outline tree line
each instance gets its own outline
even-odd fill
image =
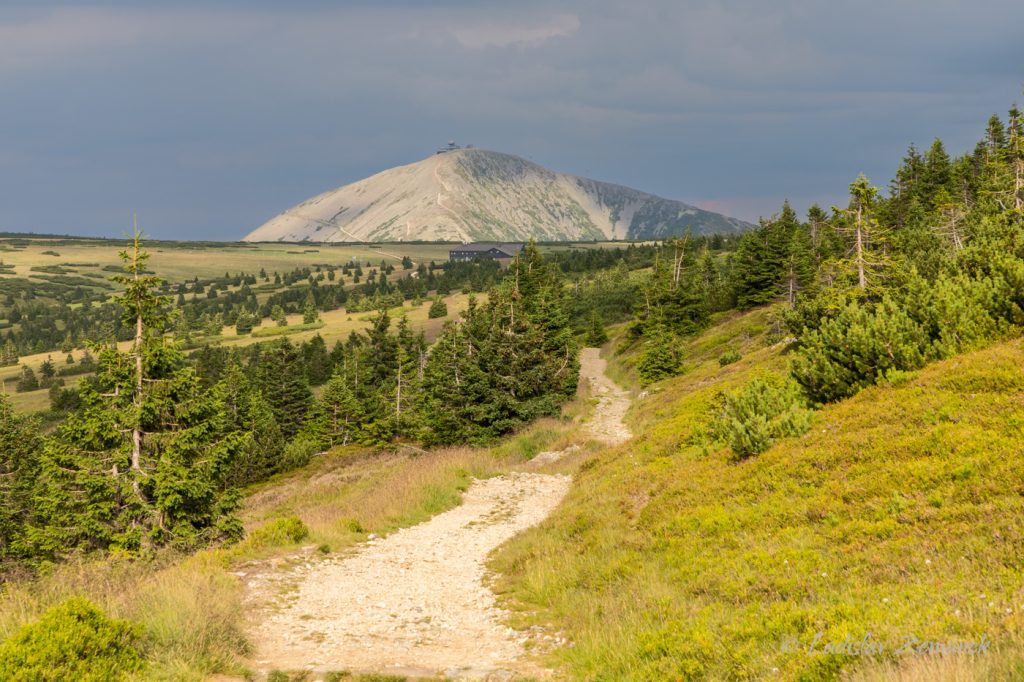
[[[382,310],[368,332],[352,334],[329,351],[319,335],[298,346],[285,339],[237,350],[207,345],[188,356],[173,333],[176,311],[159,278],[147,271],[148,256],[137,233],[123,257],[126,273],[115,278],[124,291],[117,299],[123,327],[135,331],[126,351],[110,343],[94,345],[95,373],[81,381],[56,432],[42,437],[36,418],[17,416],[6,398],[0,396],[0,571],[62,559],[73,553],[108,552],[147,555],[167,547],[188,550],[216,541],[237,539],[243,531],[236,515],[240,487],[304,464],[317,452],[336,445],[485,443],[540,415],[557,414],[561,404],[575,392],[578,369],[576,341],[569,322],[567,292],[558,268],[547,262],[532,245],[504,273],[483,304],[474,300],[461,320],[448,322],[433,347],[401,317],[396,323]],[[323,385],[318,398],[311,387]]]
[[[938,138],[923,153],[911,145],[885,193],[862,175],[849,185],[849,201],[828,211],[812,205],[803,221],[786,202],[781,211],[742,236],[734,250],[715,252],[684,238],[661,246],[650,274],[637,284],[641,293],[631,298],[636,309],[630,337],[642,344],[638,370],[646,383],[679,373],[682,365],[677,338],[705,327],[711,313],[785,301],[785,310],[777,321],[780,339],[787,334],[794,348],[791,375],[811,403],[840,400],[879,380],[1017,332],[1024,323],[1024,117],[1014,106],[1005,119],[993,115],[986,124],[984,136],[970,152],[953,158]]]
[[[423,299],[431,290],[443,295],[460,290],[483,293],[500,279],[500,267],[495,261],[475,261],[462,263],[422,264],[415,269],[402,266],[405,276],[389,280],[387,276],[396,270],[394,265],[382,262],[379,266],[352,262],[338,266],[323,264],[280,273],[226,273],[221,277],[189,280],[175,284],[161,283],[161,293],[174,297],[175,305],[184,312],[176,323],[176,332],[195,336],[217,336],[224,327],[235,327],[241,317],[243,329],[251,329],[278,308],[285,314],[305,313],[311,302],[320,313],[345,307],[353,312],[375,310],[384,305],[392,307],[404,301]],[[44,352],[68,352],[96,341],[131,340],[132,330],[122,324],[119,307],[109,299],[109,291],[95,292],[96,281],[67,284],[21,279],[4,279],[4,293],[0,298],[0,365],[17,365],[20,356]]]

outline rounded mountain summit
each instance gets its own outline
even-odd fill
[[[570,241],[624,239],[637,240],[662,238],[690,231],[694,234],[735,233],[752,227],[746,222],[625,187],[554,172],[517,156],[474,148],[452,148],[420,161],[386,170],[363,180],[321,194],[283,212],[246,236],[245,241],[333,242],[456,241]]]

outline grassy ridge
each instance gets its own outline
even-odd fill
[[[497,585],[516,608],[537,611],[521,623],[548,622],[563,630],[575,645],[554,654],[573,678],[596,680],[702,679],[832,679],[851,674],[870,679],[1020,679],[1024,674],[1024,592],[1021,587],[1024,564],[1024,471],[1020,466],[1020,444],[1024,429],[1024,345],[1014,340],[941,363],[817,412],[810,433],[782,441],[760,456],[739,464],[731,463],[727,451],[709,451],[700,434],[716,392],[742,384],[761,371],[785,371],[784,347],[769,338],[771,310],[729,316],[687,345],[685,375],[656,386],[631,412],[636,439],[584,464],[567,502],[543,525],[510,542],[495,558],[492,567],[506,575]],[[909,637],[947,642],[982,638],[992,640],[995,652],[976,658],[894,654]],[[867,637],[886,648],[875,658],[817,654],[829,643]],[[742,360],[721,368],[716,358],[728,348],[742,351]],[[630,354],[616,359],[618,376],[630,376]]]

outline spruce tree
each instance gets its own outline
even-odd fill
[[[1008,209],[1012,212],[1011,219],[1014,224],[1019,225],[1024,222],[1024,114],[1014,105],[1009,112],[1008,121],[1008,136],[1006,148],[1006,155],[1010,170],[1010,197],[1008,202]]]
[[[43,387],[49,387],[56,374],[56,369],[52,357],[48,356],[46,360],[40,365],[40,374],[42,378],[41,385]]]
[[[301,357],[293,345],[286,339],[281,339],[266,347],[260,356],[258,371],[257,386],[270,406],[283,434],[289,439],[296,434],[302,425],[312,400],[312,396]]]
[[[231,485],[240,486],[264,480],[279,470],[280,459],[285,446],[285,440],[273,412],[261,393],[256,390],[236,358],[232,358],[223,372],[219,383],[225,397],[224,404],[225,431],[242,433],[245,438],[229,468],[226,477]]]
[[[428,311],[428,319],[434,319],[447,317],[448,313],[448,309],[447,305],[441,297],[437,296],[433,301]]]
[[[279,305],[274,305],[270,314],[271,319],[275,322],[278,327],[284,327],[288,325],[288,322],[286,314],[283,308]]]
[[[39,424],[32,418],[17,416],[6,394],[0,393],[0,582],[3,582],[3,569],[6,562],[11,559],[25,556],[27,548],[23,542],[24,532],[32,517],[31,493],[38,473],[38,458],[42,443],[39,434]]]
[[[231,513],[237,507],[237,496],[226,484],[225,473],[244,439],[240,434],[224,430],[223,391],[204,389],[173,341],[165,337],[167,300],[157,294],[162,280],[145,272],[149,255],[142,249],[140,233],[136,230],[129,248],[120,254],[127,274],[113,278],[125,288],[117,300],[122,309],[124,323],[136,333],[128,352],[109,344],[99,352],[97,375],[80,386],[81,407],[69,416],[43,448],[34,502],[38,517],[27,535],[38,551],[53,558],[74,550],[120,548],[129,552],[168,544],[187,549],[222,537],[236,537],[242,529]]]
[[[27,365],[23,365],[21,375],[17,383],[16,388],[17,392],[28,392],[38,390],[40,387],[38,379],[34,371]]]
[[[320,386],[327,382],[332,373],[332,362],[323,338],[318,334],[311,339],[303,343],[301,349],[308,383],[312,386]]]
[[[312,407],[309,418],[303,428],[302,435],[314,441],[319,448],[327,449],[335,446],[355,443],[373,444],[373,440],[364,430],[368,420],[360,402],[343,374],[335,374],[326,384],[323,391]]]
[[[939,192],[945,190],[948,194],[952,188],[953,177],[951,160],[941,140],[936,138],[925,155],[921,180],[920,198],[923,203],[930,207],[935,207],[935,200]]]
[[[644,348],[637,366],[639,376],[642,384],[646,385],[678,374],[681,368],[681,359],[678,349],[678,341],[668,328],[660,326],[653,329],[645,340]]]
[[[766,262],[767,252],[762,227],[741,236],[739,245],[734,261],[734,284],[738,308],[745,309],[762,304],[774,298],[774,274],[762,266]]]
[[[307,325],[315,323],[320,320],[320,313],[311,289],[307,294],[304,304],[303,311],[303,323]]]
[[[586,345],[592,347],[599,347],[608,341],[608,335],[600,318],[595,310],[591,312],[590,323],[586,334],[584,338]]]
[[[2,353],[0,356],[0,365],[9,366],[18,364],[19,360],[19,356],[17,347],[12,339],[8,338],[4,345]]]
[[[884,264],[880,249],[884,241],[883,231],[875,216],[875,204],[879,188],[872,186],[862,173],[850,186],[850,202],[847,209],[832,208],[837,215],[843,218],[843,226],[853,241],[851,263],[856,275],[857,286],[862,290],[868,289],[869,283],[876,284],[877,276]]]
[[[812,286],[815,274],[813,258],[813,248],[809,231],[800,224],[793,226],[790,232],[785,259],[785,296],[791,308],[796,306],[797,295]]]
[[[351,356],[346,374],[353,382],[353,390],[366,415],[365,431],[367,440],[378,443],[386,443],[392,439],[398,426],[395,402],[399,362],[397,339],[389,333],[391,322],[387,312],[382,310],[375,319],[372,327],[365,335],[350,337]]]
[[[494,420],[493,405],[496,388],[480,363],[481,353],[485,351],[467,332],[467,328],[479,314],[472,304],[467,313],[469,321],[447,322],[438,338],[430,350],[424,371],[424,378],[418,402],[421,419],[421,439],[427,446],[463,443],[485,443],[496,435],[491,426]]]
[[[720,267],[710,249],[705,247],[698,261],[696,283],[705,300],[706,308],[711,312],[717,312],[730,309],[735,303],[732,297],[732,292]]]
[[[422,382],[427,350],[426,340],[422,332],[414,334],[409,326],[408,319],[403,315],[399,321],[396,337],[396,364],[394,404],[395,412],[395,429],[402,434],[414,431],[416,418],[415,403]]]

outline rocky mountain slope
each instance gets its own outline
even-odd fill
[[[426,240],[453,241],[489,241],[623,239],[659,238],[691,230],[694,234],[733,233],[750,227],[747,223],[677,201],[665,199],[621,186],[558,173],[516,156],[478,149],[455,149],[411,164],[386,170],[371,177],[312,198],[276,216],[244,238],[248,241],[403,241]]]

